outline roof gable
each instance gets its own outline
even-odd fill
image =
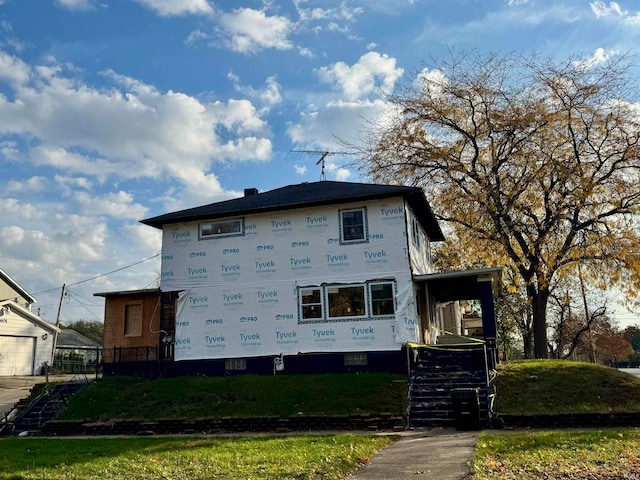
[[[5,272],[0,268],[0,281],[4,282],[4,283],[21,296],[29,303],[35,303],[36,299],[23,288]],[[0,301],[6,300],[4,298],[0,298]]]
[[[395,197],[403,197],[408,201],[430,239],[434,241],[444,240],[443,234],[422,190],[417,187],[330,181],[308,182],[283,187],[262,193],[257,193],[252,189],[247,189],[245,196],[166,214],[142,220],[142,223],[158,228],[168,224],[261,213],[324,205],[328,205]]]
[[[45,329],[50,331],[52,333],[61,331],[60,329],[54,325],[46,321],[26,308],[25,308],[13,301],[9,300],[0,302],[0,310],[4,311],[5,308],[8,308],[12,313],[16,314],[33,323]]]

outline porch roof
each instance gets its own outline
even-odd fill
[[[501,288],[501,281],[502,267],[491,267],[489,268],[419,275],[413,275],[414,282],[427,284],[429,296],[434,297],[437,302],[446,302],[460,300],[471,300],[480,298],[480,294],[478,288],[478,283],[488,281],[492,283],[492,290],[494,298],[499,296]]]

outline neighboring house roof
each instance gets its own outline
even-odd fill
[[[8,285],[17,292],[30,303],[35,303],[36,299],[32,296],[14,280],[5,272],[0,268],[0,281],[4,281]],[[0,301],[5,300],[5,299],[0,298]]]
[[[101,345],[78,332],[72,329],[63,329],[58,333],[57,340],[57,347],[72,348],[100,348]]]
[[[11,309],[9,310],[15,313],[30,321],[44,329],[45,329],[52,333],[61,331],[60,329],[54,325],[49,323],[28,309],[11,300],[5,301],[0,301],[0,313],[3,313],[5,308]]]
[[[112,297],[125,296],[143,294],[160,294],[161,290],[158,288],[151,289],[147,289],[131,290],[123,291],[105,292],[101,292],[95,293],[92,295],[107,298]]]
[[[402,197],[407,200],[432,241],[444,241],[443,234],[421,188],[404,186],[328,181],[320,181],[287,186],[261,193],[254,189],[246,189],[244,197],[219,202],[166,214],[143,220],[140,222],[161,229],[163,225],[190,221],[207,220],[232,216],[254,214],[308,207],[356,202],[395,197]]]

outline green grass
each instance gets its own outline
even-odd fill
[[[494,410],[500,414],[553,414],[599,412],[640,411],[640,379],[631,375],[609,367],[579,362],[544,360],[528,360],[515,362],[507,362],[499,365],[495,383],[497,395]]]
[[[474,480],[494,480],[498,479],[531,480],[545,479],[549,480],[612,479],[640,478],[640,431],[636,429],[610,429],[608,430],[570,430],[482,433],[477,444],[473,464]]]
[[[303,375],[214,377],[184,377],[167,379],[149,380],[127,377],[106,377],[74,396],[69,406],[60,416],[60,420],[88,420],[93,421],[115,419],[153,420],[175,418],[191,419],[200,418],[219,418],[229,416],[241,417],[307,415],[339,415],[387,412],[398,415],[403,414],[406,401],[406,382],[402,375],[366,374]]]
[[[14,438],[0,439],[0,479],[12,480],[41,479],[66,479],[155,480],[159,479],[194,480],[218,478],[231,479],[339,479],[365,461],[376,451],[392,441],[389,437],[344,435],[326,436],[240,437],[219,439],[186,437],[142,438],[42,439],[38,438],[18,439]]]

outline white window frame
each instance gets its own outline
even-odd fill
[[[370,299],[369,302],[371,310],[371,317],[375,318],[380,317],[387,317],[395,315],[396,310],[395,293],[395,289],[394,282],[386,281],[373,281],[368,283],[368,290]],[[388,299],[392,301],[393,309],[393,313],[386,313],[375,315],[373,306],[374,308],[373,285],[391,285],[391,297]]]
[[[305,323],[309,322],[309,323],[318,321],[324,319],[325,313],[323,298],[323,291],[322,287],[308,287],[300,288],[298,292],[299,306],[299,319]],[[316,305],[320,307],[320,317],[312,317],[304,318],[304,307],[307,306],[316,306]],[[304,303],[303,300],[305,292],[314,291],[317,290],[319,295],[319,302]]]
[[[244,217],[237,218],[217,220],[200,223],[198,227],[199,240],[206,240],[214,238],[222,238],[240,236],[244,236]],[[222,231],[218,233],[213,231],[204,233],[205,229],[210,230],[214,230],[216,225],[222,225],[225,224],[233,224],[238,226],[230,231]]]
[[[326,309],[325,307],[326,316],[328,321],[355,320],[361,320],[369,317],[369,312],[368,289],[366,284],[362,283],[363,284],[336,284],[326,285],[324,289],[325,297],[325,301]],[[330,294],[337,293],[332,290],[349,289],[359,289],[362,288],[362,303],[364,307],[364,311],[362,314],[346,315],[332,315],[331,312]]]
[[[420,248],[421,244],[420,237],[420,227],[418,222],[415,217],[412,217],[411,222],[411,229],[412,243],[418,248]]]
[[[297,287],[298,303],[298,324],[345,322],[350,321],[377,320],[394,318],[397,312],[396,297],[396,281],[392,279],[379,279],[358,283],[335,283],[318,285],[304,286]],[[364,290],[364,306],[365,310],[364,315],[331,316],[329,300],[329,295],[332,289],[339,288],[357,288],[361,286]],[[372,287],[379,284],[387,285],[391,285],[392,291],[393,313],[389,313],[373,315],[373,298]],[[322,313],[320,317],[304,318],[304,311],[303,307],[310,303],[303,303],[303,293],[311,290],[319,291],[320,303],[314,302],[313,305],[319,305]]]
[[[368,229],[367,206],[363,207],[353,208],[339,210],[339,219],[340,229],[339,233],[341,245],[368,243]],[[362,238],[347,239],[345,233],[345,228],[350,225],[345,225],[344,218],[345,214],[353,213],[354,212],[360,212],[362,215]]]

